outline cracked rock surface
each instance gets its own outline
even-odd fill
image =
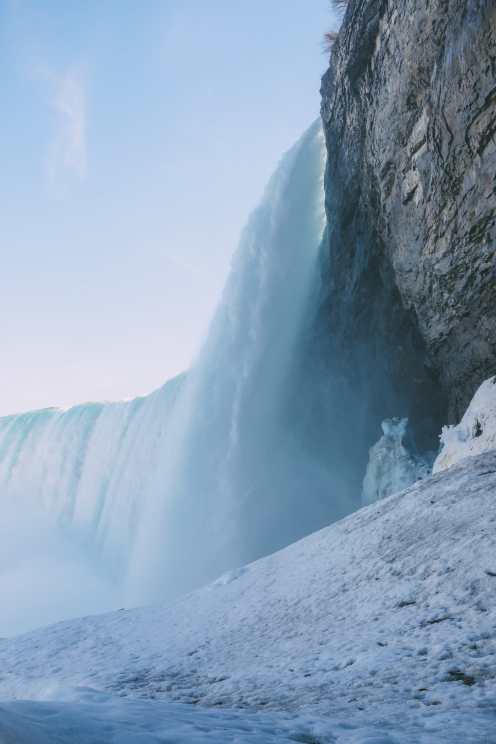
[[[447,396],[450,421],[461,415],[480,382],[496,371],[496,3],[485,0],[351,0],[342,28],[332,51],[330,67],[322,82],[322,109],[329,159],[326,180],[326,204],[329,220],[329,295],[334,297],[330,321],[345,343],[351,337],[362,350],[377,345],[377,329],[381,329],[391,359],[385,373],[413,399],[426,378],[438,379],[441,392]],[[356,362],[356,352],[350,352],[350,366]],[[422,365],[409,361],[422,356]]]

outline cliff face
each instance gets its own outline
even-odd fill
[[[326,315],[342,349],[354,342],[344,360],[368,395],[371,407],[384,408],[383,415],[418,415],[423,405],[434,419],[459,417],[479,384],[496,370],[496,4],[491,0],[350,0],[343,25],[332,51],[330,67],[322,82],[322,112],[329,159],[326,177],[326,205],[329,221],[329,305]],[[400,410],[390,411],[393,397],[400,399]],[[366,358],[367,376],[355,371]]]

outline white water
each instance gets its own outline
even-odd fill
[[[116,608],[123,603],[130,551],[148,491],[150,479],[159,458],[167,455],[166,431],[171,409],[185,378],[174,379],[150,396],[123,403],[81,405],[66,411],[48,409],[0,419],[0,497],[2,518],[0,522],[0,637],[68,617]]]
[[[108,573],[121,573],[136,532],[136,516],[142,509],[150,477],[159,456],[163,457],[167,451],[165,433],[170,413],[184,378],[178,377],[151,395],[128,402],[104,404],[93,403],[77,406],[66,411],[48,409],[0,419],[0,492],[3,510],[17,516],[22,527],[26,515],[34,509],[52,518],[54,524],[72,531],[73,537],[88,545],[103,558]]]
[[[323,200],[324,145],[320,125],[315,123],[281,162],[257,210],[251,216],[233,260],[230,276],[203,348],[188,376],[175,379],[148,397],[125,403],[81,405],[65,412],[49,410],[0,419],[0,496],[3,511],[9,514],[9,535],[30,521],[41,510],[56,531],[77,546],[96,578],[112,588],[107,605],[125,598],[128,603],[172,597],[242,563],[279,548],[350,510],[350,504],[339,498],[339,481],[329,465],[315,460],[304,447],[292,409],[303,391],[294,386],[292,375],[319,280],[318,259],[325,218]],[[54,587],[56,618],[69,614]],[[0,563],[0,593],[11,569]],[[31,546],[19,545],[19,556],[29,555]]]

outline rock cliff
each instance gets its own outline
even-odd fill
[[[326,206],[329,222],[328,300],[325,317],[337,339],[345,366],[352,372],[376,416],[407,415],[414,421],[428,418],[433,432],[441,419],[453,421],[462,414],[479,383],[496,371],[496,4],[491,0],[350,0],[339,36],[332,49],[330,66],[322,81],[322,115],[327,143]]]

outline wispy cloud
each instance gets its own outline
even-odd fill
[[[47,162],[47,169],[50,180],[56,184],[65,180],[67,175],[83,180],[87,172],[86,119],[86,84],[84,72],[80,67],[69,68],[59,75],[50,74],[51,90],[49,104],[55,116],[53,138],[49,148]]]
[[[45,171],[49,183],[58,190],[65,190],[72,179],[84,180],[87,173],[87,71],[85,65],[72,63],[66,59],[65,63],[53,64],[53,45],[47,46],[45,39],[38,34],[39,20],[50,16],[50,10],[43,8],[43,4],[28,2],[24,0],[5,0],[5,10],[0,0],[0,14],[7,29],[8,36],[15,39],[15,53],[17,62],[23,74],[35,84],[43,107],[48,108],[52,116],[44,160]]]
[[[59,80],[56,89],[53,105],[58,118],[58,128],[56,140],[56,156],[63,167],[74,173],[80,178],[85,178],[87,165],[86,158],[86,94],[83,73],[79,70],[72,69],[67,71]]]
[[[42,85],[43,97],[53,116],[53,128],[45,158],[46,175],[50,186],[57,192],[63,191],[74,178],[82,182],[87,174],[87,90],[85,69],[80,66],[70,66],[62,71],[57,72],[45,66],[36,65],[32,74]]]

